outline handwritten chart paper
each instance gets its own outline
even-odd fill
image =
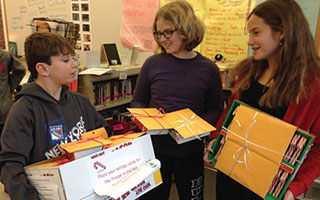
[[[249,13],[253,8],[254,4],[254,0],[236,0],[238,1],[230,0],[187,0],[192,5],[196,15],[203,21],[206,27],[204,39],[200,45],[193,50],[199,51],[208,58],[214,60],[215,54],[222,54],[228,63],[236,63],[247,57],[248,53],[248,47],[247,43],[248,39],[248,35],[246,29],[246,20]],[[160,5],[161,7],[172,0],[160,0]]]
[[[159,7],[159,0],[123,0],[122,15],[122,23],[121,28],[120,37],[122,44],[126,47],[131,48],[135,45],[139,45],[141,51],[142,50],[154,51],[156,45],[152,33],[152,26],[154,18]]]
[[[246,19],[248,14],[252,8],[254,4],[254,2],[250,0],[226,1],[217,0],[213,1],[207,0],[205,3],[205,14],[204,21],[206,26],[206,30],[205,37],[201,45],[201,53],[205,55],[209,58],[214,60],[215,54],[222,54],[226,58],[228,63],[235,63],[247,57],[248,51],[248,47],[247,43],[248,39],[248,35],[246,29]]]

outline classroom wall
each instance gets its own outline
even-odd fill
[[[9,41],[13,41],[17,42],[18,48],[18,55],[24,55],[23,46],[25,38],[30,34],[32,29],[30,25],[33,17],[45,17],[61,19],[71,21],[71,0],[2,0],[4,3],[7,16],[8,32]],[[92,36],[91,41],[91,50],[96,50],[100,51],[101,45],[103,43],[116,43],[120,54],[122,55],[122,59],[130,59],[132,50],[127,48],[123,47],[120,41],[121,13],[122,15],[122,0],[91,0],[90,3],[91,32]],[[318,14],[320,2],[319,0],[297,0],[306,14],[309,22],[312,33],[315,35],[318,21]],[[152,52],[139,51],[138,64],[142,64],[146,58],[153,54]],[[77,51],[80,55],[80,62],[82,65],[86,65],[86,51]],[[263,2],[265,0],[256,0],[256,4]]]
[[[18,55],[24,55],[24,49],[23,47],[25,38],[30,34],[32,30],[31,23],[33,18],[38,17],[47,17],[61,19],[66,20],[71,18],[71,7],[70,0],[4,0],[5,8],[6,9],[9,38],[9,41],[17,42],[18,51]]]
[[[93,50],[100,50],[102,43],[116,43],[118,49],[123,59],[127,58],[127,57],[131,58],[131,49],[126,48],[121,44],[120,37],[121,22],[122,10],[122,0],[102,0],[98,1],[91,1],[91,9],[91,16],[92,22],[91,20],[92,32],[92,44]],[[146,58],[153,54],[153,52],[143,51],[139,51],[138,60],[137,59],[138,64],[142,64]],[[83,57],[81,58],[85,57],[85,52],[82,52]],[[85,58],[80,61],[85,62]]]
[[[71,21],[71,0],[4,0],[6,9],[9,35],[9,41],[13,41],[17,42],[18,50],[18,55],[24,55],[24,50],[23,45],[26,37],[32,33],[31,23],[33,18],[38,17],[47,17],[55,19],[60,19],[68,21]],[[131,57],[131,49],[123,47],[120,41],[121,14],[122,12],[122,0],[91,0],[90,2],[91,31],[92,37],[91,46],[92,44],[91,50],[100,50],[102,43],[116,43],[120,54],[124,57]],[[146,58],[153,54],[153,52],[140,51],[138,57],[138,64],[142,64]],[[86,51],[77,51],[80,56],[80,64],[86,65]]]
[[[310,30],[314,37],[316,36],[317,23],[319,23],[318,20],[318,14],[320,6],[320,1],[318,0],[296,0],[296,1],[300,6],[309,23],[310,27]],[[267,0],[256,0],[256,5],[257,5]]]

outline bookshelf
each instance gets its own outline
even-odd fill
[[[79,75],[78,80],[78,91],[88,97],[91,103],[93,104],[97,111],[102,111],[124,105],[130,103],[132,99],[132,94],[135,84],[136,80],[142,66],[130,66],[126,67],[118,66],[112,67],[115,71],[111,73],[107,73],[102,75],[89,75],[87,74],[83,75]],[[127,76],[126,78],[122,78],[123,74]]]

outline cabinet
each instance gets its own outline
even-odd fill
[[[87,74],[83,75],[79,75],[78,80],[78,91],[88,97],[91,102],[95,107],[97,111],[101,111],[113,108],[130,103],[131,102],[136,80],[142,66],[132,66],[124,67],[118,66],[114,68],[115,71],[111,73],[106,73],[102,75],[89,75]]]

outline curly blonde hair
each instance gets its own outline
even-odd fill
[[[203,40],[204,32],[205,27],[201,20],[196,16],[192,7],[187,1],[183,0],[177,0],[172,2],[168,3],[159,9],[155,17],[153,25],[153,32],[157,32],[157,27],[156,22],[160,19],[172,25],[178,34],[183,40],[183,45],[185,50],[190,51],[200,44]],[[157,38],[155,36],[154,38],[163,53],[165,50],[160,44]]]

